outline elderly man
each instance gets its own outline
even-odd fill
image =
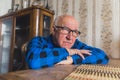
[[[109,60],[108,56],[106,54],[103,50],[90,46],[82,42],[77,39],[76,39],[80,34],[80,32],[78,30],[79,23],[77,21],[73,16],[67,15],[61,15],[55,19],[51,35],[47,37],[40,37],[42,36],[35,37],[30,41],[28,45],[27,50],[26,60],[30,69],[39,69],[45,67],[50,67],[55,65],[56,64],[76,64],[74,65],[79,64],[77,65],[84,64],[107,64]]]

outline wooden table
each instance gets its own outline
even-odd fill
[[[57,65],[59,66],[55,66],[50,68],[46,68],[39,70],[25,70],[13,72],[10,72],[6,74],[1,74],[0,76],[0,80],[62,80],[73,71],[75,70],[77,66],[73,65]],[[109,61],[108,65],[113,66],[119,66],[120,68],[120,59],[116,60],[118,59],[110,59],[110,63]]]

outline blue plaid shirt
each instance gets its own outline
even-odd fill
[[[29,43],[27,47],[26,60],[28,64],[29,68],[34,69],[38,69],[46,67],[50,67],[59,62],[66,59],[67,56],[69,56],[69,54],[65,48],[62,48],[55,45],[52,41],[52,36],[46,37],[47,38],[43,37],[38,36],[40,37],[34,37]],[[107,64],[109,60],[108,56],[105,53],[105,52],[100,49],[86,45],[87,44],[80,42],[77,38],[74,44],[71,49],[81,49],[90,50],[92,55],[84,55],[85,59],[84,60],[81,58],[82,57],[76,54],[71,56],[73,60],[73,64],[80,64],[78,65],[83,64]]]

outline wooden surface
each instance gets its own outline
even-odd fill
[[[50,68],[46,68],[39,70],[26,70],[14,72],[12,72],[5,74],[1,74],[0,76],[0,80],[62,80],[67,76],[73,71],[75,70],[77,66],[73,65],[57,65],[59,66],[55,66]],[[110,63],[109,61],[108,65],[113,66],[117,66],[118,67],[119,66],[120,68],[120,59],[115,59],[117,60],[113,59],[110,59]]]

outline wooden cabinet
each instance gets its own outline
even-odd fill
[[[1,62],[2,66],[5,62],[6,70],[4,70],[4,66],[3,69],[1,66],[1,70],[3,70],[5,72],[10,71],[14,71],[24,69],[24,64],[21,62],[23,61],[21,49],[22,45],[28,41],[35,36],[46,36],[50,34],[52,25],[53,25],[54,12],[52,11],[39,6],[33,6],[22,10],[11,13],[5,15],[0,17],[0,55],[2,55]],[[10,67],[8,68],[7,69],[7,64]],[[5,60],[3,59],[6,58]]]

